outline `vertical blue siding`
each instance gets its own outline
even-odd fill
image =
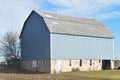
[[[44,21],[43,18],[38,15],[34,13],[32,13],[27,20],[24,26],[23,33],[21,37],[21,56],[23,60],[29,60],[44,59],[50,59],[50,34]]]
[[[51,36],[51,58],[54,59],[113,59],[113,49],[114,51],[113,47],[114,49],[113,39],[102,38],[90,37],[76,36],[66,35],[54,34],[49,35]]]

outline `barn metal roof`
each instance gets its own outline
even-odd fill
[[[106,25],[105,25],[101,23],[95,19],[79,18],[78,18],[67,16],[55,14],[43,12],[33,11],[35,12],[41,16],[42,16],[46,23],[48,28],[51,33],[64,34],[76,35],[85,36],[101,37],[110,38],[114,38],[112,34]]]

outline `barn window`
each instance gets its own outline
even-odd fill
[[[90,60],[90,66],[92,66],[92,60]]]
[[[69,66],[72,66],[72,60],[69,60]]]
[[[79,65],[82,66],[82,60],[80,58],[80,61]]]

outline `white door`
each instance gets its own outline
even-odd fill
[[[61,69],[61,61],[60,60],[56,60],[55,63],[55,73],[60,73]]]
[[[38,61],[34,60],[32,62],[32,68],[34,72],[36,72],[37,62]]]

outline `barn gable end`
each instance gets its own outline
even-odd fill
[[[50,33],[47,27],[46,28],[46,24],[44,20],[41,16],[38,15],[33,12],[32,12],[28,18],[25,23],[22,31],[21,34],[20,39],[21,37],[21,44],[22,42],[21,47],[22,47],[21,51],[21,55],[23,60],[27,60],[42,59],[50,59]]]

